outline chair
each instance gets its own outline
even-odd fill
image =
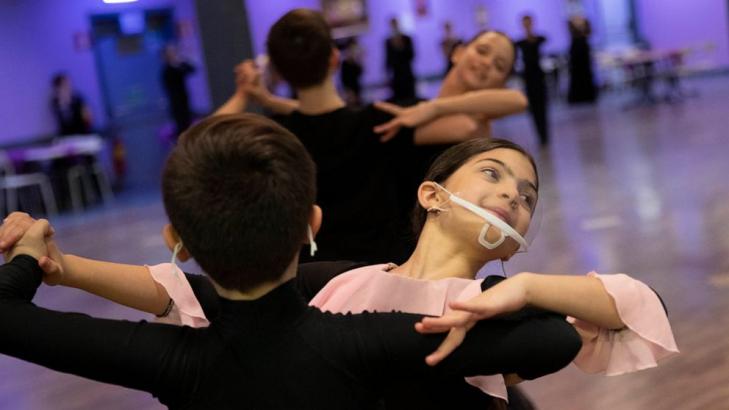
[[[49,156],[48,152],[53,152],[52,157],[57,158],[65,157],[72,159],[74,164],[65,170],[72,210],[78,213],[83,209],[83,201],[94,202],[97,196],[94,181],[105,204],[113,200],[112,189],[106,174],[98,161],[98,153],[102,150],[103,140],[97,135],[74,135],[58,138],[50,148],[41,153],[40,157]]]
[[[92,202],[96,200],[96,196],[91,177],[94,177],[97,186],[102,197],[103,203],[108,203],[113,200],[113,193],[108,179],[104,171],[94,156],[91,160],[91,164],[87,165],[80,164],[70,167],[67,172],[67,178],[69,189],[72,208],[76,212],[80,212],[83,206],[81,196],[81,191],[83,190],[84,197],[87,201]]]
[[[17,190],[26,187],[38,186],[43,204],[47,215],[51,216],[57,214],[57,208],[54,194],[48,176],[42,173],[15,174],[14,167],[6,152],[0,150],[0,190],[5,191],[5,210],[8,213],[18,210],[18,203]]]

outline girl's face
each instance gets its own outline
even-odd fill
[[[448,191],[494,214],[512,227],[523,236],[526,234],[538,199],[537,182],[535,171],[528,158],[518,151],[506,148],[499,148],[476,155],[465,163],[442,184]],[[449,211],[442,214],[443,222],[454,228],[448,230],[462,236],[461,240],[480,246],[476,240],[484,224],[484,220],[466,209],[447,201],[447,196],[446,201]],[[517,250],[518,244],[512,240],[499,247],[499,257],[508,257]],[[498,229],[491,227],[488,234],[489,241],[498,240]]]
[[[510,42],[505,36],[495,32],[488,32],[483,34],[469,44],[458,49],[453,56],[454,69],[460,82],[469,90],[474,90],[503,87],[513,66],[514,58],[514,49]]]

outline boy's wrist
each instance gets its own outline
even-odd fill
[[[38,260],[43,256],[45,256],[45,252],[39,250],[29,246],[21,245],[17,245],[10,249],[7,253],[7,261],[11,261],[13,259],[17,256],[21,255],[25,255],[30,256]]]

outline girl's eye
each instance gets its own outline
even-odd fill
[[[522,194],[521,196],[520,194],[520,200],[524,205],[527,209],[531,211],[534,205],[534,198],[530,195],[526,194]]]
[[[483,173],[491,179],[496,180],[500,179],[499,178],[499,174],[498,171],[492,168],[486,168],[482,170]]]

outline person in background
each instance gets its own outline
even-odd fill
[[[444,35],[440,43],[440,48],[444,58],[445,62],[445,68],[444,75],[448,73],[453,66],[453,63],[451,57],[454,51],[457,46],[463,43],[463,40],[459,38],[454,35],[452,25],[450,21],[446,21],[443,25]]]
[[[52,240],[53,230],[45,219],[34,223],[6,252],[7,263],[0,267],[0,353],[76,375],[151,393],[172,409],[375,409],[378,398],[399,381],[462,377],[473,374],[517,373],[521,378],[536,378],[560,369],[573,359],[581,345],[577,332],[561,318],[485,321],[469,328],[466,343],[439,365],[423,359],[432,352],[440,352],[451,337],[418,334],[416,326],[423,316],[392,313],[345,315],[327,314],[307,306],[296,286],[299,247],[306,243],[311,245],[322,220],[322,211],[315,203],[315,165],[299,140],[281,126],[256,114],[212,116],[189,128],[172,151],[164,168],[162,188],[164,205],[169,221],[162,234],[175,259],[193,258],[207,273],[221,310],[207,328],[102,319],[38,307],[31,302],[47,268],[62,268],[65,260]],[[170,279],[182,281],[175,270],[164,269]]]
[[[71,81],[67,74],[63,73],[56,73],[52,79],[52,88],[51,107],[57,122],[57,133],[62,136],[66,135],[83,134],[87,134],[91,132],[92,126],[92,119],[91,112],[81,95],[73,90]]]
[[[591,48],[589,42],[589,37],[591,33],[591,27],[589,22],[586,18],[578,16],[572,16],[568,22],[568,26],[571,37],[571,43],[569,53],[569,67],[570,77],[568,93],[568,101],[570,104],[581,103],[592,103],[596,101],[597,97],[597,90],[595,85],[592,67]]]
[[[361,60],[362,58],[362,51],[356,38],[351,38],[345,42],[342,51],[343,57],[340,72],[340,77],[344,91],[345,100],[348,104],[357,106],[362,104],[361,91],[361,78],[363,71]]]
[[[535,125],[536,130],[539,138],[540,144],[544,146],[548,144],[549,138],[547,107],[548,102],[544,71],[541,66],[541,56],[540,47],[547,41],[545,36],[535,34],[533,27],[533,20],[532,16],[527,14],[523,16],[521,21],[524,29],[525,37],[517,41],[516,45],[520,52],[523,65],[523,76],[526,94],[529,102],[529,110]]]
[[[415,56],[413,44],[411,37],[401,32],[399,26],[399,21],[395,18],[391,18],[390,21],[391,34],[387,39],[385,43],[386,53],[386,69],[389,75],[389,82],[392,93],[391,99],[395,101],[412,99],[416,97],[415,82],[415,77],[412,68],[412,63]]]
[[[400,181],[400,163],[409,162],[415,146],[452,144],[472,138],[477,126],[469,114],[493,118],[525,110],[526,98],[517,90],[495,90],[459,89],[459,94],[414,106],[416,114],[408,118],[408,124],[396,124],[380,139],[376,127],[394,118],[382,110],[380,103],[357,108],[348,107],[337,92],[333,77],[339,67],[339,52],[333,45],[329,26],[317,11],[296,8],[283,15],[269,30],[267,47],[272,67],[297,91],[299,100],[290,100],[272,95],[261,85],[260,74],[252,61],[243,62],[237,69],[239,90],[216,112],[221,113],[236,113],[244,111],[249,98],[282,115],[273,118],[291,131],[304,143],[317,165],[318,202],[329,218],[319,234],[320,250],[316,255],[302,254],[302,260],[347,260],[375,262],[403,261],[415,246],[406,218],[402,217],[399,199],[403,186]],[[504,40],[508,46],[505,56],[497,58],[499,64],[511,67],[513,55],[510,41]],[[413,202],[408,195],[406,207],[411,208]],[[472,65],[473,58],[463,62]]]
[[[188,92],[186,82],[187,77],[195,71],[195,67],[190,63],[181,58],[175,45],[169,44],[164,47],[162,55],[164,63],[161,72],[161,80],[166,94],[168,98],[168,104],[171,115],[175,123],[175,139],[189,127],[192,121],[192,112],[190,108]]]

